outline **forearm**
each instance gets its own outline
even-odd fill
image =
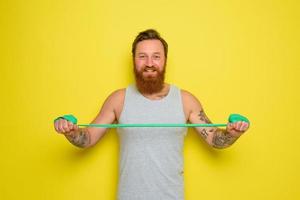
[[[91,145],[91,136],[87,129],[85,128],[81,128],[75,131],[70,132],[70,134],[65,134],[65,136],[69,141],[71,143],[76,146],[81,148],[85,148]]]
[[[208,143],[215,148],[219,148],[219,149],[228,147],[232,145],[239,137],[240,136],[234,136],[231,134],[225,129],[215,128],[214,131],[213,130],[209,136],[208,134],[207,141]]]
[[[196,127],[195,129],[204,140],[211,146],[217,148],[225,148],[230,146],[248,129],[249,123],[243,120],[239,121],[234,120],[236,121],[232,124],[231,122],[227,124],[226,129],[222,129],[214,127]],[[206,115],[200,103],[194,96],[184,90],[182,93],[184,109],[187,117],[187,119],[190,123],[197,124],[213,124]]]

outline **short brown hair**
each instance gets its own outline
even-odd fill
[[[164,50],[164,54],[167,59],[168,48],[168,44],[167,43],[160,35],[156,30],[152,29],[147,29],[147,30],[140,32],[136,37],[132,45],[132,53],[133,57],[135,57],[135,53],[136,47],[138,43],[144,40],[153,40],[155,39],[160,40],[163,45]]]

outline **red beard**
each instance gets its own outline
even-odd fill
[[[164,66],[163,71],[156,71],[157,75],[154,77],[147,77],[143,76],[144,69],[141,71],[140,72],[136,70],[136,67],[134,67],[134,72],[135,76],[136,84],[137,87],[140,92],[146,94],[152,94],[158,92],[160,92],[163,88],[164,84],[165,72],[165,68]]]

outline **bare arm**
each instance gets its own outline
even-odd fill
[[[65,133],[65,137],[74,145],[81,148],[85,148],[89,146],[91,146],[91,136],[88,131],[87,129],[74,129],[74,130],[68,133]]]
[[[92,146],[98,142],[106,132],[107,128],[95,128],[97,127],[80,128],[76,125],[63,119],[55,121],[55,128],[58,133],[64,134],[67,139],[74,145],[78,147],[84,148]],[[94,124],[110,124],[115,122],[117,118],[117,114],[123,105],[124,97],[125,93],[124,90],[118,90],[113,93],[107,98],[98,114],[92,122]]]
[[[245,132],[248,127],[248,124],[244,122],[237,122],[233,124],[228,124],[226,129],[217,128],[213,127],[196,127],[195,129],[208,144],[213,147],[218,148],[225,148],[231,145],[239,138],[241,134]],[[199,101],[193,95],[186,91],[182,91],[182,96],[184,107],[185,112],[187,119],[190,123],[208,124],[212,123],[206,115]]]

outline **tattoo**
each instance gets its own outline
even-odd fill
[[[238,138],[239,137],[233,136],[226,131],[227,130],[216,128],[204,128],[199,130],[201,135],[204,139],[208,140],[212,139],[212,146],[216,148],[224,148],[229,146],[233,144]],[[210,124],[212,123],[208,118],[203,110],[202,109],[198,115],[199,116],[201,121],[205,123]]]
[[[206,139],[208,137],[208,133],[207,133],[206,129],[202,129],[200,132],[202,136]]]
[[[200,117],[200,120],[205,122],[206,123],[210,124],[211,122],[206,115],[203,110],[201,110],[198,116]]]
[[[200,128],[200,133],[203,137],[205,140],[209,137],[209,135],[215,132],[216,130],[216,128]]]
[[[220,129],[216,129],[216,130],[212,139],[212,143],[213,147],[218,148],[224,148],[229,146],[233,144],[238,138],[238,137],[233,136],[229,134],[226,130]]]
[[[84,129],[78,129],[80,130],[72,133],[73,134],[67,135],[66,134],[67,139],[73,144],[78,147],[79,147],[83,148],[88,146],[90,143],[90,136],[88,132],[84,131]]]

